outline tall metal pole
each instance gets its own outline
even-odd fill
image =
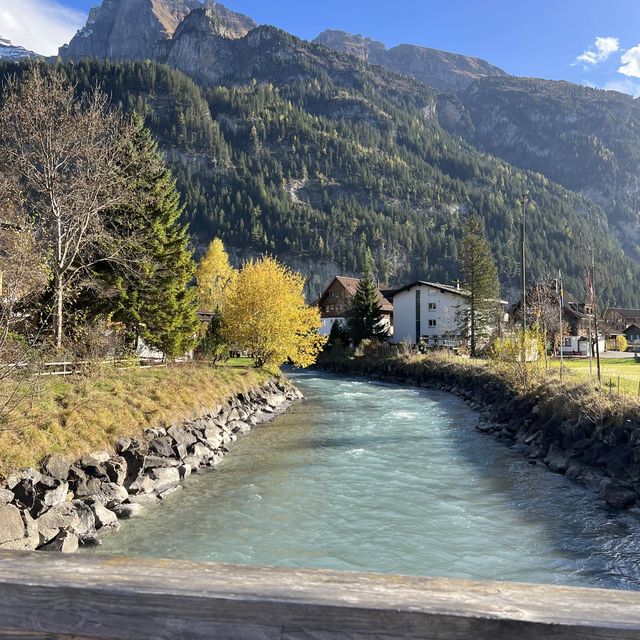
[[[522,207],[521,234],[521,302],[522,324],[523,342],[525,338],[527,324],[526,315],[527,311],[526,290],[526,252],[525,248],[526,242],[526,207],[529,200],[529,192],[523,192],[520,202]]]
[[[590,285],[591,289],[591,295],[593,307],[595,336],[596,356],[597,373],[598,383],[601,384],[602,380],[599,341],[598,314],[595,278],[595,257],[592,253],[592,260],[591,281]]]
[[[560,380],[562,383],[563,379],[564,360],[563,351],[563,313],[564,295],[562,275],[560,270],[558,279],[559,287],[559,333],[560,339],[559,341],[560,345],[559,349],[560,353]]]

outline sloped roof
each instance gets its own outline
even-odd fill
[[[635,318],[640,317],[640,309],[620,308],[610,308],[608,311],[617,313],[625,318]]]
[[[443,284],[424,281],[416,281],[412,283],[391,292],[391,297],[392,297],[400,293],[411,289],[417,286],[426,286],[434,288],[444,292],[452,293],[464,297],[470,297],[470,292],[466,290],[458,288],[457,286]]]
[[[633,324],[629,326],[622,332],[625,334],[631,334],[636,335],[640,334],[640,327],[637,325]]]
[[[321,300],[335,281],[339,282],[351,298],[355,295],[360,279],[351,277],[341,276],[336,276],[331,282],[320,297],[317,302]],[[390,289],[386,289],[377,288],[378,298],[382,311],[389,312],[393,312],[393,304],[387,296]]]

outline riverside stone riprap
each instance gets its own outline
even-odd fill
[[[225,404],[212,409],[199,418],[185,420],[182,424],[145,430],[145,439],[120,438],[115,444],[114,452],[106,451],[96,452],[72,461],[61,455],[54,455],[45,460],[40,470],[26,469],[12,474],[0,489],[0,549],[75,552],[79,545],[99,543],[100,536],[119,529],[119,520],[138,516],[148,506],[159,502],[178,489],[182,480],[199,469],[217,466],[238,436],[249,432],[251,428],[284,412],[302,395],[296,387],[284,380],[272,380],[263,386],[235,396]]]

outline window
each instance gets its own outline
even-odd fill
[[[564,347],[571,347],[572,345],[572,339],[570,338],[564,338]]]
[[[437,307],[436,303],[428,303],[428,310],[432,312],[435,311]]]
[[[428,324],[429,327],[436,327],[437,323],[438,322],[434,319],[429,319]]]

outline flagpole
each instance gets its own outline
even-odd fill
[[[563,299],[564,295],[561,271],[559,269],[559,276],[558,280],[559,288],[559,318],[560,322],[559,327],[559,333],[560,337],[559,341],[560,345],[559,347],[560,353],[560,381],[563,382],[563,367],[564,365],[563,348]]]

